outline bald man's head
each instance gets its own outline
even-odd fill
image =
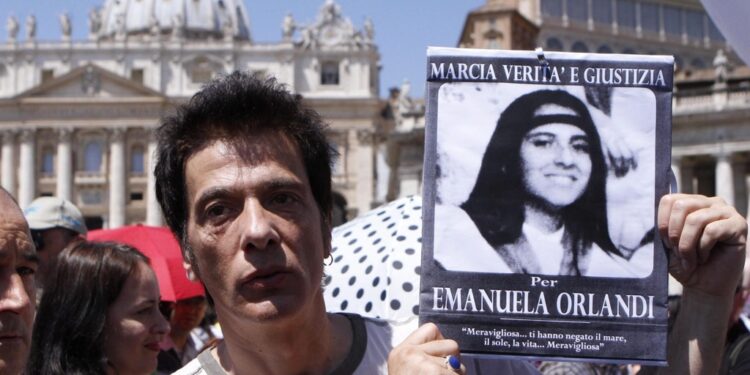
[[[21,210],[10,194],[5,189],[0,188],[0,253],[0,336],[8,338],[13,341],[9,344],[0,345],[0,374],[18,374],[22,373],[28,357],[31,340],[31,334],[35,309],[35,294],[36,290],[34,274],[38,265],[38,260],[34,246],[31,240],[28,226]]]
[[[12,219],[16,219],[20,216],[23,221],[23,213],[16,201],[9,192],[0,186],[0,212],[4,213],[0,216],[0,220],[7,218]]]

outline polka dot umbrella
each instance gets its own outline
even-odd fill
[[[363,316],[384,319],[393,323],[415,325],[417,320],[419,299],[419,277],[421,258],[421,197],[413,196],[394,201],[371,211],[333,230],[332,247],[333,264],[326,266],[325,289],[324,294],[328,311],[336,312],[347,312],[359,314]]]

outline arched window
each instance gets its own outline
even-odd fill
[[[55,158],[55,153],[52,147],[47,146],[42,149],[41,172],[42,176],[50,176],[54,174],[55,170],[54,166]]]
[[[86,143],[84,150],[84,171],[89,172],[100,172],[102,163],[102,147],[99,141],[94,140]]]
[[[602,45],[597,49],[597,53],[611,53],[614,51],[607,45]]]
[[[145,169],[144,164],[144,147],[140,145],[136,145],[132,147],[130,157],[130,172],[133,174],[144,174]]]
[[[564,49],[562,43],[559,39],[552,37],[553,38],[548,38],[546,42],[547,48],[549,50],[557,51],[561,51]]]
[[[582,42],[581,41],[577,41],[572,45],[571,50],[574,52],[589,52],[589,50],[587,46]]]
[[[337,62],[329,61],[322,64],[321,73],[321,85],[339,85],[339,63]]]

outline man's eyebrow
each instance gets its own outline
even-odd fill
[[[203,192],[198,198],[196,202],[196,207],[201,207],[205,205],[209,201],[216,198],[224,196],[231,195],[232,194],[232,190],[226,187],[222,186],[215,186],[217,187],[212,187]]]
[[[271,190],[275,190],[289,188],[299,188],[304,186],[304,183],[295,178],[279,177],[271,180],[266,183],[265,187]]]
[[[23,252],[22,256],[25,260],[30,262],[37,263],[37,265],[40,261],[38,256],[36,252],[34,251],[26,251],[24,252]]]

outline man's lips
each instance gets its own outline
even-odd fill
[[[160,346],[158,341],[153,341],[155,342],[150,342],[144,345],[145,348],[149,350],[157,352],[160,351]]]
[[[282,268],[270,268],[268,269],[264,269],[258,270],[245,277],[241,281],[241,285],[246,288],[255,289],[259,290],[273,288],[280,286],[284,281],[290,272]]]

